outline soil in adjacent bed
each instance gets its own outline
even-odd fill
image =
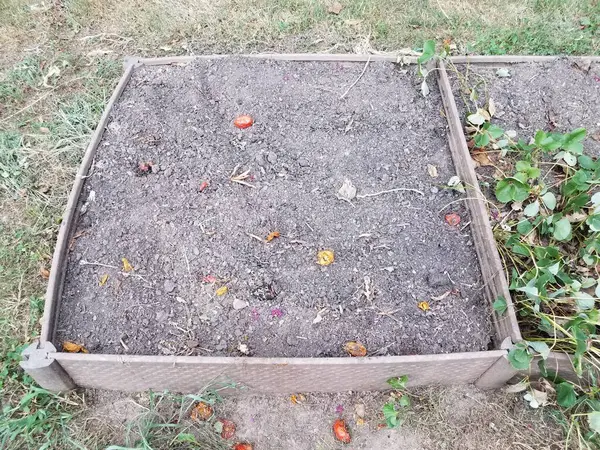
[[[427,99],[421,97],[417,74],[390,63],[371,62],[358,82],[341,98],[363,70],[364,63],[320,63],[278,62],[233,58],[198,62],[185,66],[138,68],[115,107],[81,196],[81,212],[73,236],[56,335],[57,341],[78,341],[95,353],[281,356],[344,356],[343,343],[356,339],[366,345],[370,355],[419,354],[486,350],[489,343],[489,312],[482,293],[482,280],[468,225],[469,218],[460,194],[442,187],[455,172],[448,147],[440,95],[435,86]],[[399,188],[419,190],[390,192],[349,202],[336,198],[345,179],[353,181],[359,196]],[[240,114],[252,114],[256,123],[245,131],[234,128],[233,119]],[[329,266],[317,265],[317,252],[326,249],[334,251],[335,261]],[[444,214],[456,211],[463,219],[457,228],[446,224]],[[229,177],[237,166],[237,174],[248,171],[247,185],[232,182]],[[151,161],[155,164],[149,174],[139,174],[138,163]],[[123,257],[136,269],[126,276],[121,272]],[[259,241],[275,230],[282,235],[268,243]],[[432,309],[424,313],[417,304],[428,300]],[[437,167],[438,177],[429,176],[427,164]],[[225,285],[229,291],[219,297],[215,292]]]
[[[510,77],[499,78],[496,74],[498,67],[457,66],[462,75],[469,73],[470,84],[481,86],[484,79],[488,96],[492,98],[497,111],[492,122],[507,130],[516,130],[518,137],[528,141],[535,136],[536,130],[553,131],[565,133],[581,127],[587,129],[588,137],[584,143],[585,153],[596,158],[600,157],[600,64],[567,58],[545,63],[522,63],[505,66],[509,71]],[[454,82],[454,91],[459,109],[464,110],[458,90],[458,84]],[[485,103],[483,95],[479,101]],[[462,97],[468,99],[468,93]]]

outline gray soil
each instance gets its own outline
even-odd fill
[[[566,449],[561,428],[544,408],[532,410],[523,399],[523,394],[507,394],[500,391],[484,392],[470,386],[448,388],[437,387],[411,391],[412,405],[407,411],[404,423],[395,429],[378,429],[383,420],[381,408],[389,398],[389,394],[378,392],[331,394],[306,394],[304,401],[293,405],[289,397],[278,396],[264,397],[251,396],[227,397],[215,405],[215,416],[232,420],[236,425],[235,441],[251,442],[256,450],[330,450],[345,449],[384,450],[390,449],[407,450],[480,450],[494,448],[499,450],[520,449]],[[94,406],[80,420],[93,427],[96,435],[101,434],[97,430],[104,430],[106,444],[130,446],[137,435],[130,435],[127,442],[127,430],[137,430],[136,424],[148,416],[148,394],[123,394],[105,391],[88,391],[87,400]],[[337,418],[343,418],[353,438],[350,445],[341,444],[334,439],[331,426]],[[177,406],[162,417],[169,418],[173,412],[178,416],[179,411]],[[189,412],[185,411],[184,418],[188,418]],[[362,421],[357,413],[363,414]]]
[[[600,64],[577,63],[568,59],[561,59],[554,62],[544,63],[523,63],[506,66],[512,75],[508,78],[499,78],[496,74],[498,67],[485,68],[468,66],[470,83],[474,85],[482,80],[474,74],[478,74],[485,79],[489,97],[493,98],[497,111],[492,122],[507,130],[515,130],[519,138],[529,141],[535,134],[537,130],[553,131],[565,133],[581,127],[587,130],[588,136],[584,144],[586,154],[595,157],[600,157]],[[459,70],[464,74],[468,71],[466,66],[460,66]],[[461,108],[460,96],[456,95],[457,103]],[[455,82],[455,94],[458,94],[457,87]],[[483,94],[480,103],[485,103]]]
[[[343,100],[339,98],[363,71],[364,63],[303,63],[256,61],[237,58],[196,62],[184,67],[138,68],[115,107],[80,199],[83,210],[75,227],[55,338],[80,342],[96,353],[207,355],[240,355],[240,344],[246,344],[250,356],[344,356],[342,345],[356,339],[366,345],[370,355],[422,354],[486,350],[489,344],[489,313],[481,290],[482,282],[463,201],[450,204],[461,196],[442,187],[455,172],[448,147],[439,91],[433,86],[430,97],[421,98],[417,73],[391,64],[373,62]],[[423,192],[401,191],[344,201],[335,197],[345,178],[351,180],[361,196],[401,187]],[[232,119],[244,113],[253,115],[256,124],[245,130],[235,129]],[[334,250],[335,262],[326,268],[316,264],[317,252],[324,249]],[[235,167],[239,172],[249,171],[251,187],[229,181]],[[443,216],[452,211],[463,217],[459,227],[448,226]],[[139,175],[135,167],[146,160],[155,163],[151,174]],[[121,271],[121,259],[126,257],[136,270],[126,276]],[[282,235],[267,244],[249,235],[264,238],[274,230]],[[431,311],[424,313],[416,305],[423,300],[431,302]],[[431,178],[426,165],[436,165],[439,177]],[[229,293],[218,297],[215,290],[226,285]],[[202,282],[205,276],[215,276],[217,283]],[[103,274],[110,275],[105,285],[98,285]],[[200,191],[202,181],[209,181],[209,188]],[[431,298],[452,291],[440,300]]]

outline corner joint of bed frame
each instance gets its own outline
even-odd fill
[[[35,341],[23,350],[20,365],[25,371],[29,375],[43,388],[53,392],[63,392],[73,389],[77,386],[70,377],[60,365],[52,356],[56,353],[56,349],[52,343]]]

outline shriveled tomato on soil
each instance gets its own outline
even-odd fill
[[[192,411],[190,416],[192,420],[199,421],[207,421],[212,417],[213,413],[213,408],[208,404],[204,402],[198,402]]]
[[[232,450],[253,450],[253,445],[249,443],[236,443],[232,448]]]
[[[219,418],[218,420],[222,425],[221,437],[224,439],[232,439],[234,436],[236,431],[236,427],[235,423],[229,420],[223,418]]]
[[[324,251],[319,251],[317,255],[317,264],[324,266],[326,266],[331,264],[335,261],[334,252],[331,250],[322,250]]]
[[[88,351],[83,345],[68,341],[64,341],[62,345],[64,351],[70,353],[89,353]]]
[[[460,223],[461,219],[459,215],[455,213],[450,213],[445,215],[445,220],[449,225],[454,226],[458,226]]]
[[[253,125],[254,121],[252,117],[249,115],[239,115],[234,121],[234,126],[240,129],[244,129],[248,128]]]
[[[344,420],[338,418],[333,425],[333,431],[335,439],[343,443],[347,444],[351,442],[351,437],[347,427]]]
[[[275,239],[280,237],[280,232],[276,231],[273,231],[267,235],[266,240],[268,242],[270,242]]]
[[[367,351],[366,347],[362,344],[358,342],[350,341],[345,344],[343,348],[350,355],[354,357],[362,357],[366,356],[367,352]]]

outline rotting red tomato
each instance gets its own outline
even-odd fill
[[[351,442],[351,437],[347,427],[343,419],[337,419],[333,425],[333,431],[335,439],[343,443],[347,444]]]
[[[233,446],[232,450],[253,450],[253,445],[249,443],[237,443]]]
[[[236,427],[235,423],[229,420],[223,418],[219,418],[218,421],[221,422],[222,426],[221,437],[224,439],[231,439],[235,436]]]
[[[445,220],[448,224],[452,226],[456,226],[460,223],[461,219],[459,215],[455,213],[445,214]]]
[[[240,115],[234,120],[234,124],[237,128],[242,129],[248,128],[248,127],[252,126],[254,122],[252,117],[249,115]]]

